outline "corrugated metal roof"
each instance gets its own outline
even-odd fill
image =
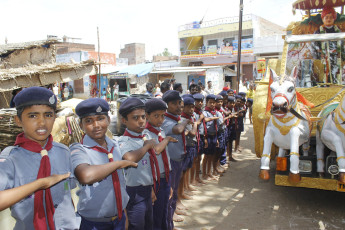
[[[127,73],[129,75],[137,75],[137,77],[140,77],[145,75],[151,72],[154,66],[154,64],[152,63],[143,63],[145,64],[140,64],[126,67],[120,70],[118,73],[122,74],[123,73]]]

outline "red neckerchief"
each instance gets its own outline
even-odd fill
[[[154,149],[149,149],[148,151],[150,156],[149,158],[150,158],[151,169],[154,185],[154,189],[156,193],[157,191],[156,181],[157,183],[158,181],[158,187],[160,184],[160,174],[158,162]],[[143,135],[135,136],[131,134],[126,130],[125,131],[123,135],[124,136],[128,136],[132,138],[144,138],[144,136]],[[156,176],[155,174],[156,171]]]
[[[205,119],[201,120],[203,121],[204,131],[204,136],[207,137],[207,131]],[[194,109],[195,113],[197,113],[199,115],[203,114],[201,113],[203,112],[196,108]]]
[[[174,117],[176,116],[170,115],[172,114],[165,113],[165,116],[168,117],[173,120],[177,122],[179,122],[181,120],[180,116]],[[185,133],[184,130],[181,134],[184,147],[184,154],[186,154],[186,142]]]
[[[210,108],[206,106],[205,109],[205,111],[207,111],[211,113],[215,118],[216,115],[217,117],[216,112],[215,110],[211,110]],[[217,124],[217,120],[213,120],[214,125],[216,133],[217,133],[218,129]]]
[[[170,173],[169,165],[169,161],[167,156],[166,149],[164,149],[161,153],[162,158],[165,171],[166,181],[169,182],[169,171]],[[158,139],[159,143],[163,141],[164,140],[162,136],[161,135],[160,131],[159,131],[152,126],[148,121],[145,127],[147,129],[151,132],[158,136]]]
[[[44,208],[43,195],[43,190],[39,190],[35,192],[34,201],[34,217],[33,222],[35,229],[47,230],[47,221],[50,230],[55,230],[54,218],[53,218],[55,210],[50,190],[49,188],[45,190],[45,196],[46,212]],[[41,153],[42,157],[40,163],[40,167],[38,171],[37,178],[38,179],[45,177],[51,176],[51,167],[49,158],[47,154],[43,155],[41,151],[43,150],[40,144],[36,142],[25,137],[24,133],[20,133],[17,137],[14,145],[18,145],[23,148],[32,152]],[[51,135],[49,135],[48,140],[44,149],[48,151],[53,147],[52,143],[53,139]]]
[[[118,212],[118,216],[120,220],[122,217],[122,209],[123,211],[122,205],[122,201],[121,188],[119,179],[117,171],[116,170],[111,174],[112,176],[113,186],[115,194],[116,202]],[[90,148],[101,153],[105,153],[108,155],[109,161],[109,162],[113,162],[113,153],[114,147],[109,151],[99,146],[94,146]]]

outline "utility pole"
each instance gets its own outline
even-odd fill
[[[238,41],[238,45],[237,62],[237,86],[236,91],[238,94],[239,90],[239,86],[241,77],[241,46],[242,30],[242,26],[243,8],[243,0],[240,0],[239,13],[239,28]]]
[[[98,47],[98,63],[99,61],[98,81],[99,85],[98,90],[98,97],[101,97],[101,65],[100,50],[100,44],[99,33],[99,29],[97,26],[97,31]]]

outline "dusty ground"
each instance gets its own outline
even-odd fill
[[[221,230],[226,229],[324,229],[345,229],[345,193],[310,189],[275,186],[272,179],[268,182],[263,182],[259,181],[258,176],[260,162],[254,152],[254,143],[252,125],[246,124],[245,131],[242,135],[241,144],[244,148],[241,154],[234,155],[240,161],[232,163],[227,171],[219,181],[210,182],[206,185],[202,186],[193,198],[195,199],[182,202],[189,208],[188,212],[189,216],[185,217],[185,221],[175,225],[183,229],[217,229]],[[274,163],[271,163],[271,169],[275,168]],[[275,174],[271,171],[271,179]]]

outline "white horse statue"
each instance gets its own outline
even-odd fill
[[[290,183],[298,183],[301,179],[299,172],[299,146],[303,144],[303,155],[307,156],[308,154],[310,133],[310,124],[307,120],[307,114],[310,111],[306,111],[306,107],[301,110],[302,104],[298,103],[295,88],[295,83],[297,75],[297,68],[292,69],[293,76],[289,76],[281,77],[277,76],[275,72],[272,69],[270,73],[271,80],[274,80],[270,86],[272,102],[271,116],[265,131],[263,152],[261,159],[261,168],[259,177],[264,180],[269,180],[269,166],[272,142],[279,147],[279,152],[277,162],[283,159],[286,161],[285,154],[285,150],[290,150],[290,171],[288,179]],[[305,119],[300,119],[290,112],[291,108],[300,114]]]
[[[316,143],[317,165],[317,171],[321,176],[324,172],[324,147],[325,145],[331,150],[335,152],[337,156],[337,161],[339,169],[339,173],[338,180],[343,183],[345,183],[345,152],[344,154],[345,146],[345,123],[344,125],[345,117],[345,95],[342,99],[334,111],[328,114],[327,116],[323,121],[319,122],[317,131],[316,136]],[[322,116],[320,115],[324,112],[322,110],[318,116]]]

